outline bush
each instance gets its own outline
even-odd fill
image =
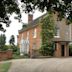
[[[13,54],[15,54],[19,55],[20,54],[20,50],[19,50],[18,46],[11,46],[12,51],[13,49]]]
[[[39,51],[43,56],[49,56],[47,55],[52,56],[53,56],[54,51],[53,46],[52,44],[52,46],[48,46],[48,44],[44,44],[46,45],[42,45]]]
[[[13,59],[18,59],[25,58],[29,58],[29,55],[27,54],[22,55],[24,56],[20,56],[20,48],[17,47],[19,46],[11,46],[11,48],[13,51]]]
[[[9,45],[4,45],[0,50],[1,51],[5,51],[11,48],[10,47]]]

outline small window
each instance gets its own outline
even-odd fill
[[[69,31],[69,25],[67,25],[66,30],[66,35],[68,35]]]
[[[37,34],[37,30],[36,27],[33,31],[32,36],[33,34],[33,38],[36,38]]]
[[[60,29],[61,28],[57,27],[55,29],[55,36],[53,37],[60,37]]]

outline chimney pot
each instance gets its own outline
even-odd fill
[[[29,23],[33,21],[33,14],[28,14],[28,23]]]

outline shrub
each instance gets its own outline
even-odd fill
[[[15,54],[19,55],[20,54],[20,50],[19,50],[18,46],[11,46],[12,51],[13,49],[13,54]]]
[[[8,45],[4,45],[0,51],[5,51],[11,48],[10,47],[9,45]]]
[[[53,46],[54,45],[50,46],[47,44],[44,45],[42,45],[39,51],[43,56],[47,56],[48,55],[53,56],[54,51]]]

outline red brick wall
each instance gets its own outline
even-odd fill
[[[33,28],[30,30],[30,52],[32,55],[32,48],[33,50],[32,46],[33,48],[33,43],[36,43],[37,50],[38,49],[40,48],[40,41],[41,37],[40,34],[41,30],[39,26],[37,26]],[[33,39],[32,32],[36,27],[37,31],[37,36],[38,37],[34,38]]]
[[[35,49],[39,49],[40,47],[41,42],[41,38],[40,33],[41,33],[41,29],[39,25],[36,26],[27,30],[23,32],[19,33],[18,40],[18,45],[20,42],[22,37],[22,33],[25,40],[27,37],[27,32],[29,32],[29,39],[30,43],[30,47],[29,50],[31,55],[32,53],[33,42],[34,43],[36,43],[37,48]],[[37,34],[37,37],[35,38],[34,39],[32,33],[35,28],[36,28],[37,32],[36,30]],[[20,48],[20,45],[19,46]]]
[[[11,59],[12,57],[12,50],[9,50],[5,51],[1,51],[0,54],[0,61],[8,59]]]
[[[56,45],[55,56],[58,57],[62,57],[62,55],[61,48],[62,50],[61,45],[65,45],[64,46],[64,57],[68,57],[69,55],[69,48],[68,43],[65,42],[64,44],[60,43],[62,42],[57,42]]]
[[[61,57],[61,46],[60,42],[57,42],[56,45],[55,56],[57,57]]]

